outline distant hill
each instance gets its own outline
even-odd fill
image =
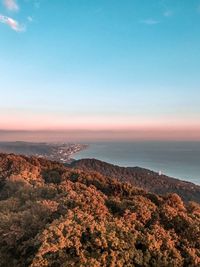
[[[160,175],[157,173],[144,168],[136,167],[121,167],[104,162],[94,159],[81,159],[71,163],[70,167],[90,171],[96,171],[104,175],[112,178],[116,178],[120,181],[125,182],[129,182],[135,186],[140,187],[148,191],[163,195],[164,194],[172,192],[178,194],[186,201],[192,200],[200,202],[200,186],[196,185],[192,183],[169,177],[164,175]]]
[[[129,184],[120,182],[116,180],[91,171],[68,168],[62,164],[39,158],[14,155],[0,154],[0,267],[66,267],[70,266],[91,267],[120,267],[125,266],[146,267],[150,266],[169,267],[194,267],[200,266],[200,205],[194,202],[185,204],[177,194],[169,194],[162,197]]]
[[[50,160],[58,161],[62,163],[70,163],[72,160],[71,156],[75,153],[84,149],[88,146],[83,144],[57,143],[47,143],[25,142],[17,141],[15,142],[0,142],[0,153],[12,153],[20,155],[31,156],[42,157],[47,159]]]
[[[27,142],[17,141],[15,142],[0,142],[0,151],[3,153],[7,153],[24,154],[29,155],[40,154],[44,155],[46,154],[50,154],[51,150],[51,146],[50,146],[46,143],[37,143]]]

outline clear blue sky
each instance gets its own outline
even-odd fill
[[[107,128],[111,127],[119,128],[144,127],[149,124],[161,127],[166,123],[169,127],[171,122],[174,126],[199,128],[200,118],[200,0],[58,0],[31,0],[0,0],[0,94],[0,118],[1,128],[13,129],[20,128],[91,128]]]

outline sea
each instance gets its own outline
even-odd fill
[[[152,141],[150,142],[104,142],[92,143],[88,144],[88,148],[79,152],[73,156],[75,159],[90,158],[94,158],[110,163],[120,166],[130,167],[137,166],[152,170],[156,172],[159,172],[168,176],[177,178],[183,180],[192,182],[196,184],[200,185],[200,142],[158,142]]]

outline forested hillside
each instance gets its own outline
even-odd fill
[[[133,266],[138,267],[153,266],[158,267],[187,267],[200,266],[200,205],[194,202],[184,203],[178,195],[174,193],[162,197],[133,186],[102,175],[96,172],[89,172],[68,168],[58,163],[33,157],[0,154],[0,267],[20,267],[24,266],[35,267],[67,267],[73,266],[98,267],[102,266],[109,267]]]
[[[128,182],[135,186],[140,187],[148,191],[158,194],[164,195],[167,193],[176,193],[180,195],[185,201],[192,201],[190,200],[196,201],[200,203],[200,186],[194,184],[190,182],[184,181],[166,176],[167,175],[160,175],[157,173],[150,170],[138,167],[121,167],[111,164],[95,159],[82,159],[73,162],[70,166],[74,168],[90,171],[96,171],[102,174],[111,178],[116,178],[120,181],[124,182]]]

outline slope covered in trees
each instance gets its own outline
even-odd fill
[[[89,171],[96,171],[104,175],[112,178],[116,178],[120,181],[125,182],[129,182],[135,186],[140,187],[146,190],[154,193],[163,195],[167,193],[176,193],[180,195],[185,201],[192,201],[190,200],[196,201],[200,203],[200,186],[196,185],[192,183],[169,177],[164,175],[160,175],[157,173],[144,168],[136,167],[121,167],[94,159],[83,159],[72,162],[71,167]]]
[[[107,267],[122,266],[152,266],[187,267],[200,266],[200,208],[199,204],[192,202],[185,204],[177,194],[170,194],[162,197],[133,186],[102,175],[96,172],[90,172],[67,168],[58,163],[36,158],[29,158],[22,156],[0,154],[0,266],[17,267],[25,266],[36,267],[60,267],[77,266],[94,267],[103,266]]]

